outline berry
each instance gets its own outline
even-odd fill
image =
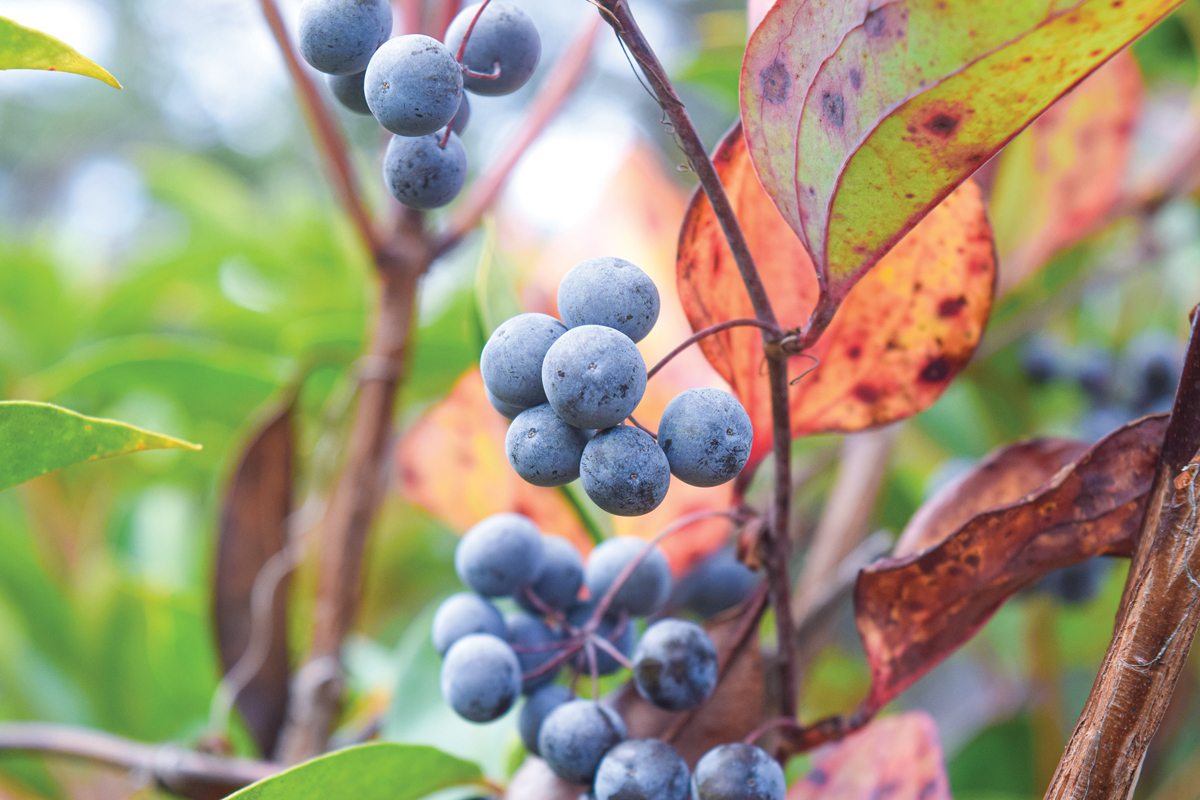
[[[1113,357],[1107,351],[1091,346],[1086,346],[1079,349],[1075,356],[1074,379],[1094,403],[1104,403],[1108,401],[1113,387],[1115,363]]]
[[[505,630],[504,638],[514,649],[523,674],[534,671],[559,655],[562,651],[549,646],[560,638],[542,620],[523,612],[515,612],[504,616]],[[531,678],[523,679],[522,691],[527,694],[554,681],[561,668],[554,668]]]
[[[761,580],[760,576],[738,560],[732,547],[726,547],[707,557],[677,583],[671,605],[689,608],[703,618],[707,619],[736,606],[747,599]]]
[[[480,369],[486,386],[500,401],[525,409],[546,403],[547,399],[542,380],[543,363],[548,350],[568,330],[559,321],[547,315],[534,313],[524,313],[506,320],[491,334],[480,355]]]
[[[632,653],[635,641],[635,627],[632,621],[617,614],[609,613],[602,618],[595,634],[608,641],[620,652],[627,657]],[[569,624],[577,628],[582,626],[590,619],[596,604],[594,600],[578,604],[566,613]],[[595,647],[595,656],[598,675],[607,675],[617,672],[623,666],[611,654],[602,648]],[[575,657],[573,663],[575,670],[581,674],[590,674],[591,667],[586,652],[581,650]]]
[[[299,11],[298,44],[302,56],[314,68],[324,73],[343,76],[365,71],[376,50],[387,41],[392,29],[392,12],[388,0],[305,0]]]
[[[545,717],[538,735],[538,749],[541,756],[560,778],[576,784],[590,784],[601,760],[608,751],[627,736],[626,726],[618,713],[610,708],[589,700],[573,700],[561,704]]]
[[[635,685],[642,696],[657,707],[670,711],[681,711],[697,707],[711,696],[718,678],[717,651],[706,631],[695,623],[678,619],[663,619],[649,626],[639,642],[633,658]]]
[[[486,633],[501,637],[505,635],[505,621],[501,614],[490,602],[476,594],[468,592],[463,592],[452,595],[440,604],[433,619],[432,628],[432,637],[433,645],[440,655],[444,655],[453,643],[464,636],[475,633]]]
[[[1090,410],[1079,420],[1079,434],[1081,439],[1088,442],[1095,442],[1135,419],[1137,415],[1124,406],[1106,406]]]
[[[786,783],[782,767],[761,748],[743,743],[719,745],[708,752],[697,763],[691,782],[693,800],[784,800],[786,793]]]
[[[655,284],[640,268],[630,262],[615,257],[603,257],[583,261],[570,270],[558,286],[557,301],[559,314],[568,329],[590,324],[615,328],[636,343],[644,338],[654,326],[660,312],[660,300]]]
[[[540,532],[534,523],[522,514],[502,513],[493,515],[481,521],[465,533],[458,543],[455,554],[455,569],[462,582],[486,597],[511,596],[538,577],[542,568],[543,546]]]
[[[464,87],[479,95],[498,96],[514,92],[527,82],[537,65],[540,55],[540,37],[531,19],[518,7],[510,3],[493,0],[481,14],[472,31],[463,58],[463,64],[472,71],[489,75],[499,65],[499,77],[494,80],[467,76],[464,80]],[[445,41],[449,49],[456,54],[467,30],[480,8],[480,3],[461,10],[446,30]]]
[[[530,695],[523,705],[518,716],[518,731],[527,750],[535,755],[539,754],[538,747],[538,735],[544,720],[549,713],[559,706],[573,698],[573,694],[568,687],[557,685],[549,685],[536,691]]]
[[[702,487],[716,486],[734,478],[748,462],[753,436],[753,429],[749,416],[739,401],[727,392],[709,388],[685,390],[670,401],[661,418],[657,440],[668,460],[671,473],[686,483]]]
[[[623,610],[634,616],[648,616],[662,607],[670,593],[672,582],[671,573],[666,558],[657,546],[653,546],[616,593],[610,606],[611,611]],[[630,537],[616,537],[604,541],[593,550],[586,563],[584,577],[591,597],[597,601],[604,597],[625,567],[641,554],[646,545],[645,541]]]
[[[670,745],[660,739],[634,739],[621,742],[608,751],[600,763],[595,777],[594,790],[596,800],[687,800],[689,792],[689,771],[686,762]]]
[[[340,103],[347,109],[357,114],[370,115],[371,111],[366,102],[364,91],[365,71],[345,76],[333,75],[326,75],[326,82],[331,92]]]
[[[459,107],[451,123],[451,130],[460,137],[470,121],[470,106],[467,96],[463,93]]]
[[[464,184],[467,168],[465,151],[457,136],[451,133],[445,147],[441,146],[442,134],[435,133],[413,138],[402,136],[392,137],[386,148],[383,165],[383,175],[386,186],[397,200],[408,207],[419,209],[430,209],[444,206],[455,198]]]
[[[498,398],[485,386],[485,393],[489,402],[496,411],[510,420],[516,419],[514,418],[526,409],[506,403]]]
[[[634,516],[647,513],[661,504],[670,486],[670,465],[667,457],[648,433],[632,427],[620,426],[601,431],[586,444],[580,466],[583,487],[590,498],[602,509],[615,515]]]
[[[435,39],[419,34],[409,34],[393,38],[377,50],[366,69],[365,94],[370,109],[383,127],[395,134],[412,137],[432,134],[450,123],[458,110],[462,95],[462,71],[452,52]]]
[[[1083,562],[1056,570],[1045,575],[1039,580],[1037,587],[1054,597],[1062,603],[1068,605],[1080,605],[1091,601],[1099,594],[1104,580],[1107,576],[1111,565],[1108,559],[1097,557]]]
[[[617,425],[629,416],[639,403],[646,388],[647,375],[644,361],[634,342],[621,332],[600,325],[581,325],[562,334],[546,352],[541,372],[545,395],[553,408],[566,422],[579,428],[604,429]]]
[[[583,580],[582,558],[575,546],[561,536],[545,535],[543,539],[543,568],[539,577],[527,587],[548,607],[561,610],[568,608],[576,602]],[[540,610],[522,593],[516,595],[517,602],[530,613],[541,614]]]
[[[1121,371],[1122,381],[1131,391],[1133,404],[1140,414],[1169,409],[1179,382],[1184,360],[1184,349],[1180,341],[1162,331],[1148,330],[1133,338],[1126,347],[1121,357]]]
[[[589,441],[583,431],[564,422],[547,403],[523,411],[511,424],[506,435],[505,448],[509,463],[520,477],[535,486],[548,487],[563,486],[579,477],[580,462],[584,448]]]
[[[1028,343],[1022,352],[1020,361],[1022,369],[1032,384],[1044,385],[1061,377],[1066,371],[1066,354],[1061,343],[1055,339],[1047,337],[1037,337]]]
[[[509,645],[499,638],[489,634],[470,634],[456,641],[446,653],[441,672],[440,684],[443,696],[447,702],[461,717],[476,722],[489,722],[499,718],[510,709],[521,690],[521,671],[517,657]]]

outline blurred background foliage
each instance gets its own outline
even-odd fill
[[[246,0],[0,0],[0,13],[59,36],[110,69],[127,88],[121,92],[69,75],[0,73],[0,397],[44,400],[201,442],[201,453],[162,452],[70,467],[0,494],[0,719],[79,723],[148,741],[196,741],[208,732],[209,702],[219,679],[210,617],[212,546],[223,485],[246,437],[281,396],[299,391],[298,504],[318,515],[346,434],[356,368],[373,292],[368,260],[336,208],[256,3]],[[1031,380],[1030,348],[1050,347],[1070,366],[1092,352],[1113,359],[1117,376],[1136,373],[1148,330],[1179,345],[1200,289],[1200,214],[1192,198],[1156,210],[1142,236],[1119,224],[1069,250],[999,300],[982,353],[936,406],[900,428],[872,526],[898,532],[926,497],[989,450],[1031,435],[1095,436],[1143,410],[1080,384],[1070,368]],[[505,308],[565,232],[610,218],[596,202],[632,151],[650,144],[667,179],[690,185],[677,147],[613,41],[602,36],[595,68],[571,103],[519,166],[502,200],[493,243],[478,236],[435,265],[423,283],[417,340],[398,422],[402,429],[444,395],[477,357],[492,308]],[[957,799],[1040,797],[1108,642],[1126,565],[1093,569],[1096,591],[1069,605],[1047,590],[1030,591],[1001,610],[983,633],[901,698],[897,706],[925,708],[937,718]],[[510,724],[477,727],[458,721],[436,695],[438,661],[427,639],[430,608],[456,585],[450,562],[456,533],[393,493],[375,530],[363,619],[347,653],[351,684],[346,730],[379,719],[384,737],[434,743],[504,777],[521,754]],[[638,11],[710,144],[733,121],[745,9],[729,0],[659,0]],[[1193,0],[1133,47],[1148,88],[1135,159],[1158,152],[1190,115],[1197,76],[1200,0]],[[1143,772],[1141,796],[1197,797],[1169,792],[1183,777],[1200,773],[1199,671],[1190,668]],[[129,796],[138,779],[26,757],[0,757],[0,797]],[[835,641],[818,655],[805,681],[805,717],[846,711],[866,692],[867,680],[848,607],[838,612]],[[533,89],[472,102],[473,120],[465,140],[475,169],[505,144]],[[522,0],[543,30],[543,73],[591,8],[586,3]],[[380,139],[374,124],[342,113],[371,203],[385,207],[375,172]],[[292,586],[293,648],[303,653],[313,572],[307,563]],[[803,488],[799,515],[815,518],[833,478],[828,468]],[[818,459],[838,442],[830,435],[796,443],[797,458]],[[249,737],[235,730],[234,748],[252,754]]]

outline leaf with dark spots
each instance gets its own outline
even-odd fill
[[[844,127],[845,105],[844,99],[841,94],[827,92],[822,95],[822,103],[826,119],[839,128]]]
[[[764,68],[761,74],[762,91],[764,99],[771,103],[782,103],[787,100],[791,81],[786,69],[780,62],[776,61]]]
[[[283,550],[287,541],[287,522],[293,503],[293,408],[290,402],[270,416],[249,441],[229,482],[223,501],[217,545],[214,581],[214,622],[222,672],[229,672],[246,651],[252,634],[252,596],[256,580],[269,561]],[[264,757],[271,757],[286,714],[289,682],[287,610],[288,584],[286,569],[274,589],[269,628],[270,645],[261,667],[236,697],[237,707]]]
[[[870,275],[848,295],[823,337],[808,351],[819,363],[796,357],[789,362],[790,377],[799,379],[790,395],[793,436],[830,431],[855,431],[905,418],[930,407],[973,353],[990,313],[995,265],[991,236],[977,187],[971,181],[950,196],[887,256],[884,269]],[[744,231],[780,323],[786,327],[802,326],[815,306],[819,285],[807,254],[762,189],[752,169],[739,127],[735,127],[719,144],[713,159]],[[708,199],[698,193],[692,198],[679,240],[677,282],[680,299],[693,329],[755,315]],[[699,344],[711,364],[728,381],[750,415],[756,433],[750,461],[755,464],[771,447],[770,391],[764,371],[761,332],[751,328],[735,328],[706,338]],[[960,307],[954,315],[941,314],[947,297]]]
[[[1167,422],[1165,414],[1142,419],[1109,434],[1032,494],[1014,502],[977,513],[937,545],[877,562],[860,573],[855,592],[856,619],[872,675],[872,690],[863,707],[868,713],[877,711],[977,632],[1007,599],[1048,572],[1101,555],[1128,556],[1132,551],[1154,475]],[[1062,443],[1039,455],[1025,453],[1043,474],[1072,448],[1069,443]],[[1023,460],[1019,452],[990,458],[992,465]],[[1001,496],[1023,489],[1019,479],[996,495]],[[933,511],[930,527],[936,527],[943,512]],[[995,471],[1001,475],[1016,467],[1000,466]]]
[[[815,754],[813,769],[789,789],[786,800],[950,800],[949,784],[936,725],[929,715],[920,711],[910,711],[876,720],[837,743]]]

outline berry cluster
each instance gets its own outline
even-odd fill
[[[712,695],[718,680],[718,655],[709,634],[694,622],[668,617],[651,623],[636,641],[634,618],[648,616],[663,608],[673,585],[666,558],[655,545],[631,538],[611,538],[595,548],[585,563],[572,545],[560,537],[542,534],[528,517],[505,513],[486,518],[463,536],[454,555],[457,574],[471,591],[450,596],[437,610],[432,627],[433,644],[444,657],[440,681],[443,697],[460,716],[475,722],[491,722],[508,712],[522,693],[528,696],[519,713],[518,728],[527,750],[540,756],[564,781],[591,786],[595,800],[783,800],[786,789],[782,767],[757,746],[737,743],[718,746],[699,760],[694,775],[672,746],[658,739],[629,739],[624,721],[614,709],[593,699],[576,698],[571,687],[554,682],[564,667],[595,678],[628,667],[640,696],[661,709],[678,712],[698,707]],[[510,596],[523,609],[503,616],[491,599]],[[585,586],[589,600],[578,599]]]
[[[326,75],[330,90],[344,106],[355,113],[372,114],[393,135],[384,155],[383,178],[396,200],[411,208],[428,209],[444,206],[457,196],[465,181],[467,166],[465,150],[458,138],[468,123],[470,108],[463,90],[490,96],[506,95],[519,89],[532,75],[540,56],[540,37],[531,20],[520,8],[509,3],[491,0],[462,9],[447,29],[444,43],[423,34],[409,34],[391,38],[392,14],[388,0],[305,0],[299,15],[299,49],[309,64]]]
[[[506,439],[507,458],[519,476],[538,487],[562,486],[580,477],[586,493],[603,511],[622,516],[644,515],[658,506],[666,496],[672,474],[692,486],[714,486],[733,479],[748,461],[753,432],[749,417],[739,402],[726,392],[706,388],[686,390],[670,401],[662,417],[657,435],[623,424],[639,404],[647,385],[647,367],[635,343],[648,335],[659,315],[659,296],[653,281],[635,265],[615,257],[584,260],[563,277],[556,299],[562,322],[546,314],[527,313],[508,319],[493,332],[481,354],[480,367],[490,401],[497,410],[512,420]]]

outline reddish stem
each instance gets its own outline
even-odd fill
[[[731,320],[711,325],[700,330],[695,333],[663,357],[647,374],[648,379],[653,377],[669,362],[686,349],[707,337],[735,327],[749,326],[757,327],[778,337],[784,335],[784,331],[775,323],[765,322],[758,319],[745,318]]]
[[[465,56],[465,51],[476,24],[483,12],[492,0],[483,0],[478,10],[472,19],[467,29],[456,53],[456,59],[461,65]]]
[[[626,668],[633,670],[633,663],[619,649],[603,636],[594,635],[589,639],[594,645],[599,647],[604,650],[610,655],[619,663]]]
[[[746,736],[743,740],[743,744],[753,745],[764,735],[769,732],[778,729],[785,728],[799,731],[803,729],[793,718],[787,717],[781,717],[768,721],[759,727]]]
[[[635,427],[645,432],[657,440],[657,434],[642,424],[631,415],[626,419]]]

